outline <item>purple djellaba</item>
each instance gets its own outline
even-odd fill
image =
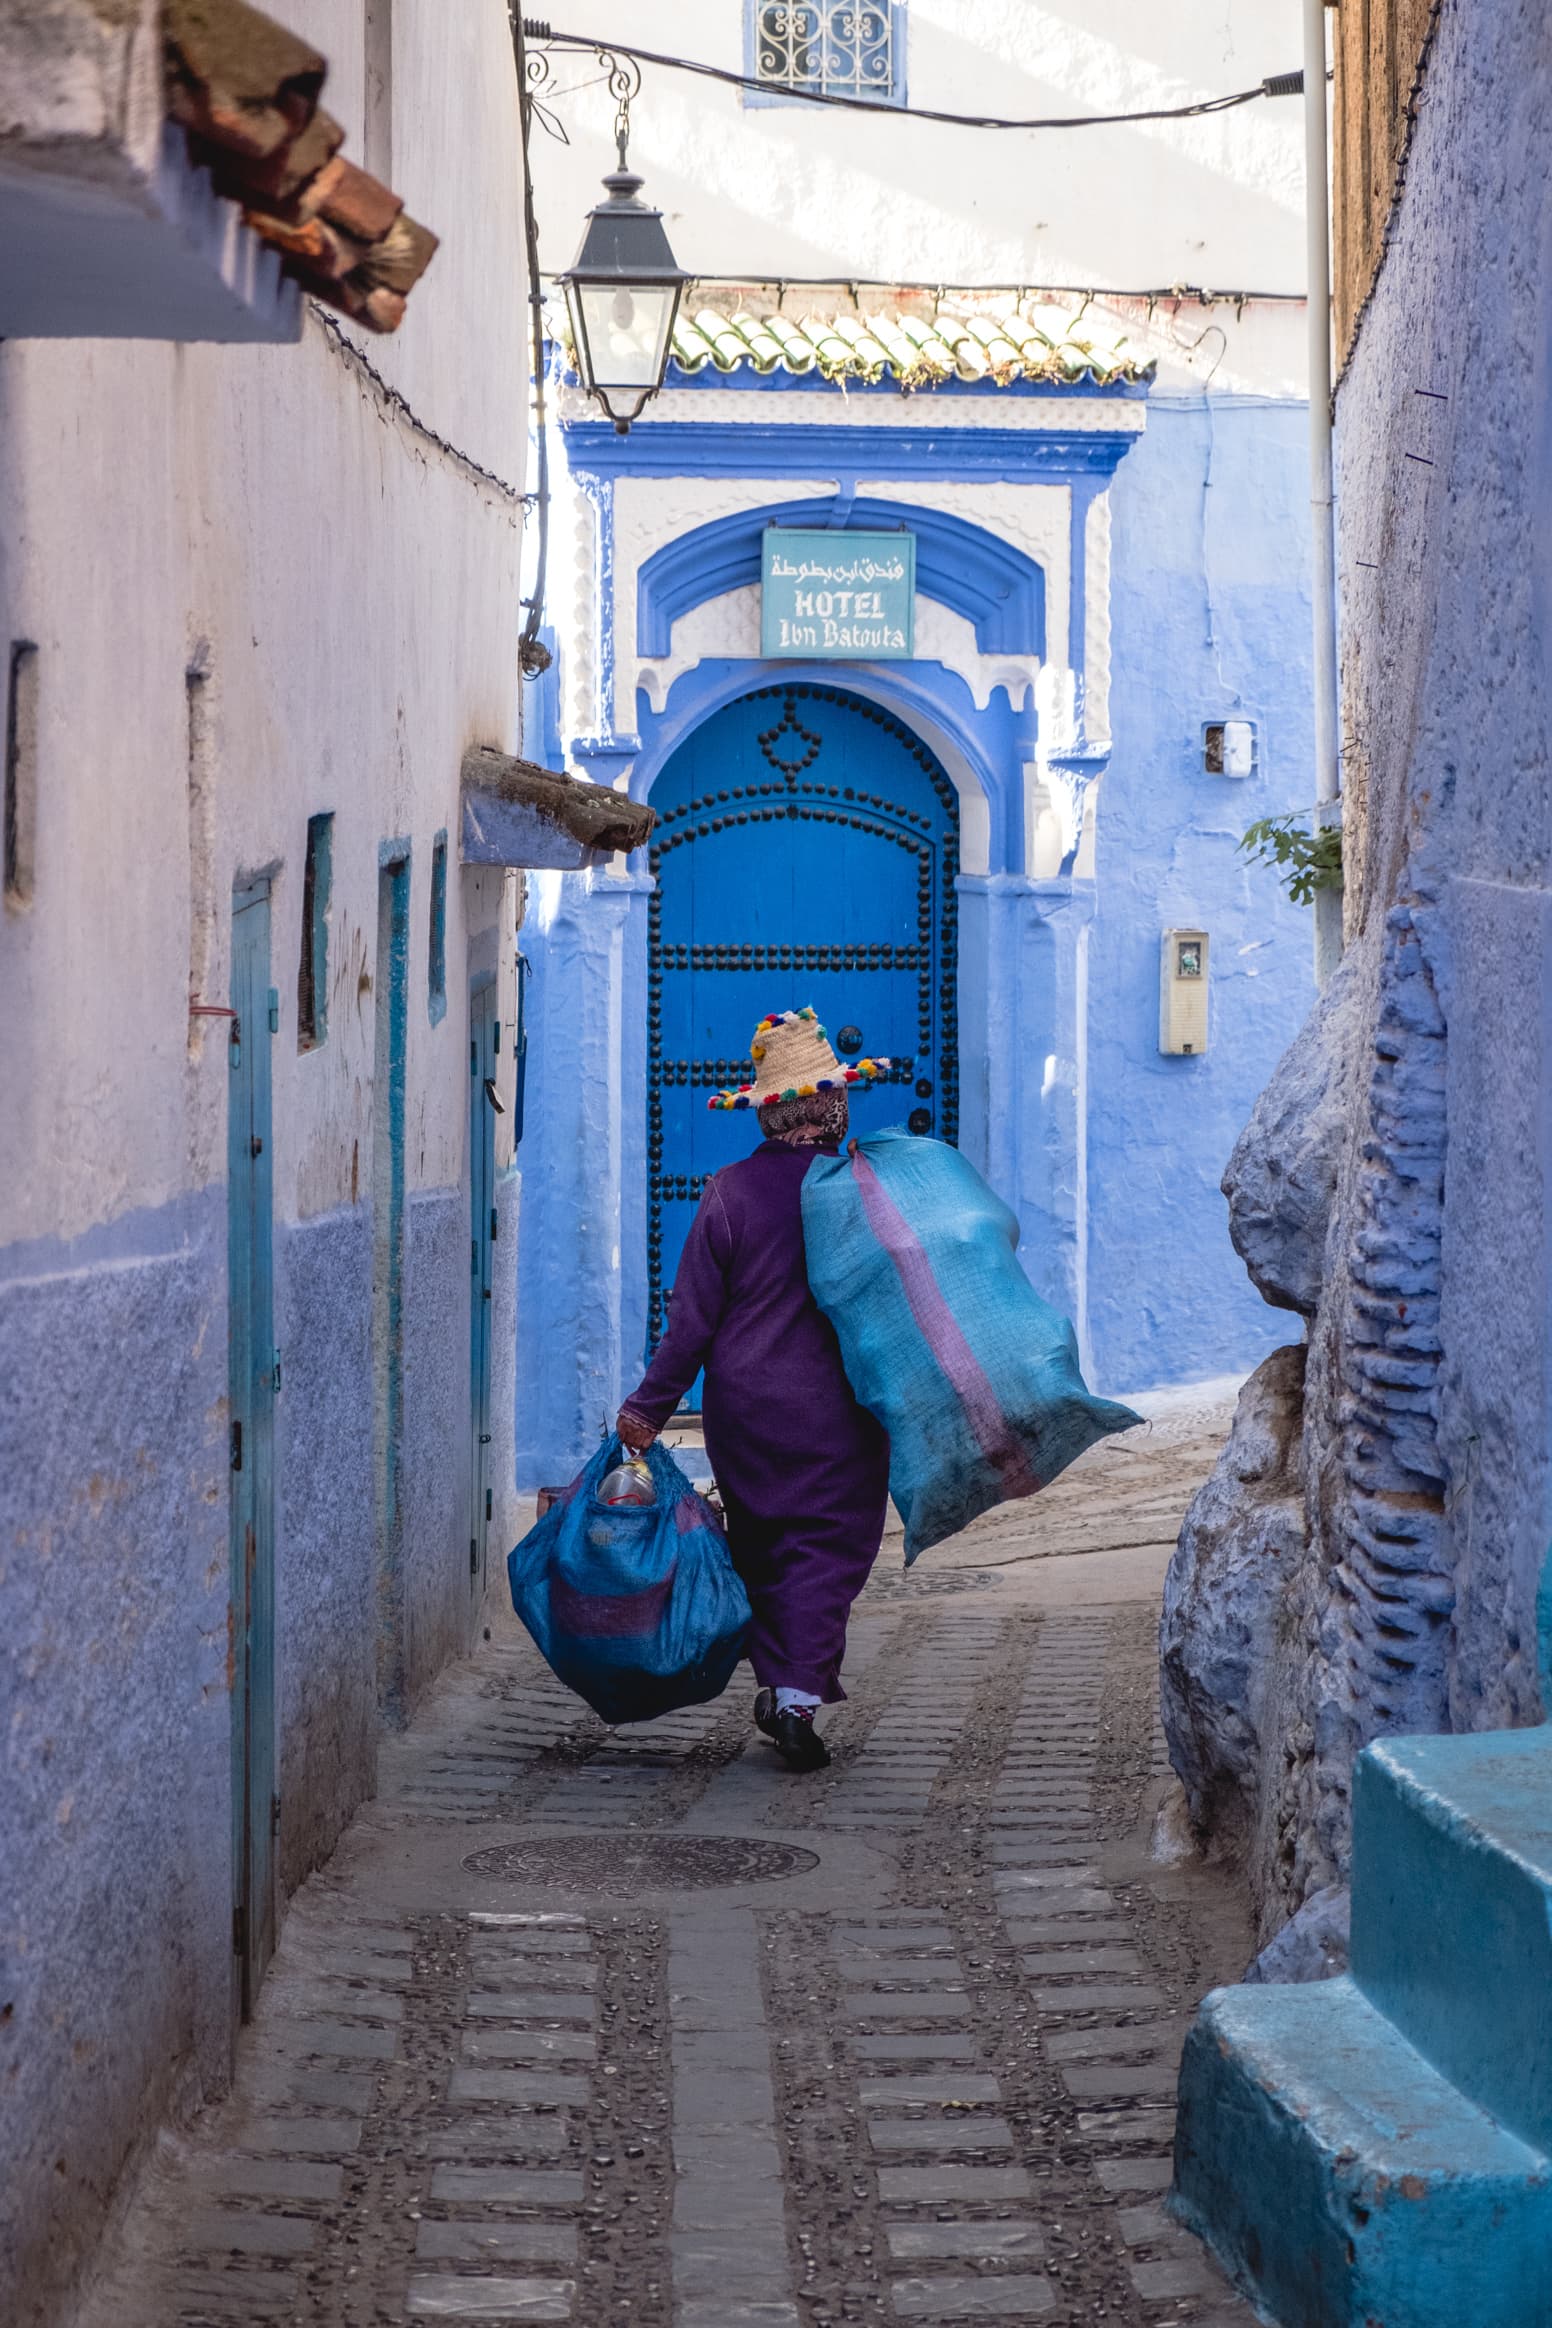
[[[753,1615],[748,1652],[759,1684],[754,1720],[791,1768],[814,1769],[830,1760],[812,1721],[816,1706],[839,1701],[848,1615],[880,1549],[887,1507],[889,1447],[884,1431],[850,1391],[835,1335],[808,1288],[801,1209],[802,1184],[815,1154],[835,1155],[848,1130],[847,1085],[871,1082],[889,1063],[869,1060],[842,1068],[811,1008],[762,1020],[751,1045],[759,1082],[712,1097],[711,1106],[756,1108],[764,1145],[709,1180],[676,1271],[668,1330],[618,1419],[619,1437],[631,1448],[650,1444],[704,1368],[703,1423],[707,1452],[726,1510],[730,1554],[749,1594]]]

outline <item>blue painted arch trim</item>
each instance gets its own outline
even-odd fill
[[[762,688],[792,684],[839,688],[877,704],[916,732],[933,752],[960,792],[962,828],[967,854],[985,852],[987,872],[1018,871],[1022,865],[1022,766],[1035,755],[1039,723],[1033,710],[1012,705],[1000,689],[986,709],[978,708],[963,680],[939,664],[916,661],[846,665],[734,658],[704,660],[678,676],[661,711],[654,711],[644,692],[638,696],[639,736],[627,761],[631,797],[645,801],[666,761],[693,730],[733,700]],[[977,795],[984,804],[985,829],[977,835],[978,816],[966,803]],[[631,858],[632,869],[644,876],[645,852]]]
[[[637,577],[637,651],[646,658],[669,656],[674,622],[700,604],[760,580],[762,536],[771,525],[806,525],[841,531],[907,528],[917,536],[917,589],[973,622],[980,652],[1045,657],[1045,577],[1038,563],[1011,543],[967,521],[921,504],[836,495],[780,503],[718,519],[665,543],[642,564]]]

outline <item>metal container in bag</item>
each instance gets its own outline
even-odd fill
[[[608,1471],[596,1490],[597,1498],[601,1503],[612,1506],[650,1506],[656,1502],[656,1492],[650,1468],[638,1458],[629,1457]]]

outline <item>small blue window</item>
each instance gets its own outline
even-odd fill
[[[755,104],[790,101],[807,93],[859,99],[885,105],[902,105],[906,97],[904,0],[746,0],[746,70],[761,85],[758,92],[745,91],[746,101]]]
[[[446,940],[448,843],[445,829],[436,835],[433,845],[431,878],[428,968],[428,1006],[431,1023],[438,1023],[446,1014]]]
[[[298,993],[298,1050],[305,1052],[322,1046],[327,1037],[328,981],[328,942],[332,895],[332,844],[333,812],[321,812],[308,819],[302,902],[302,922]]]

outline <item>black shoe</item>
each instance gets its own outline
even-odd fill
[[[758,1690],[753,1707],[753,1719],[758,1730],[769,1739],[775,1739],[776,1699],[774,1688],[763,1687]]]
[[[831,1757],[811,1718],[790,1708],[776,1714],[769,1734],[778,1753],[789,1768],[798,1771],[817,1770],[830,1765]]]

